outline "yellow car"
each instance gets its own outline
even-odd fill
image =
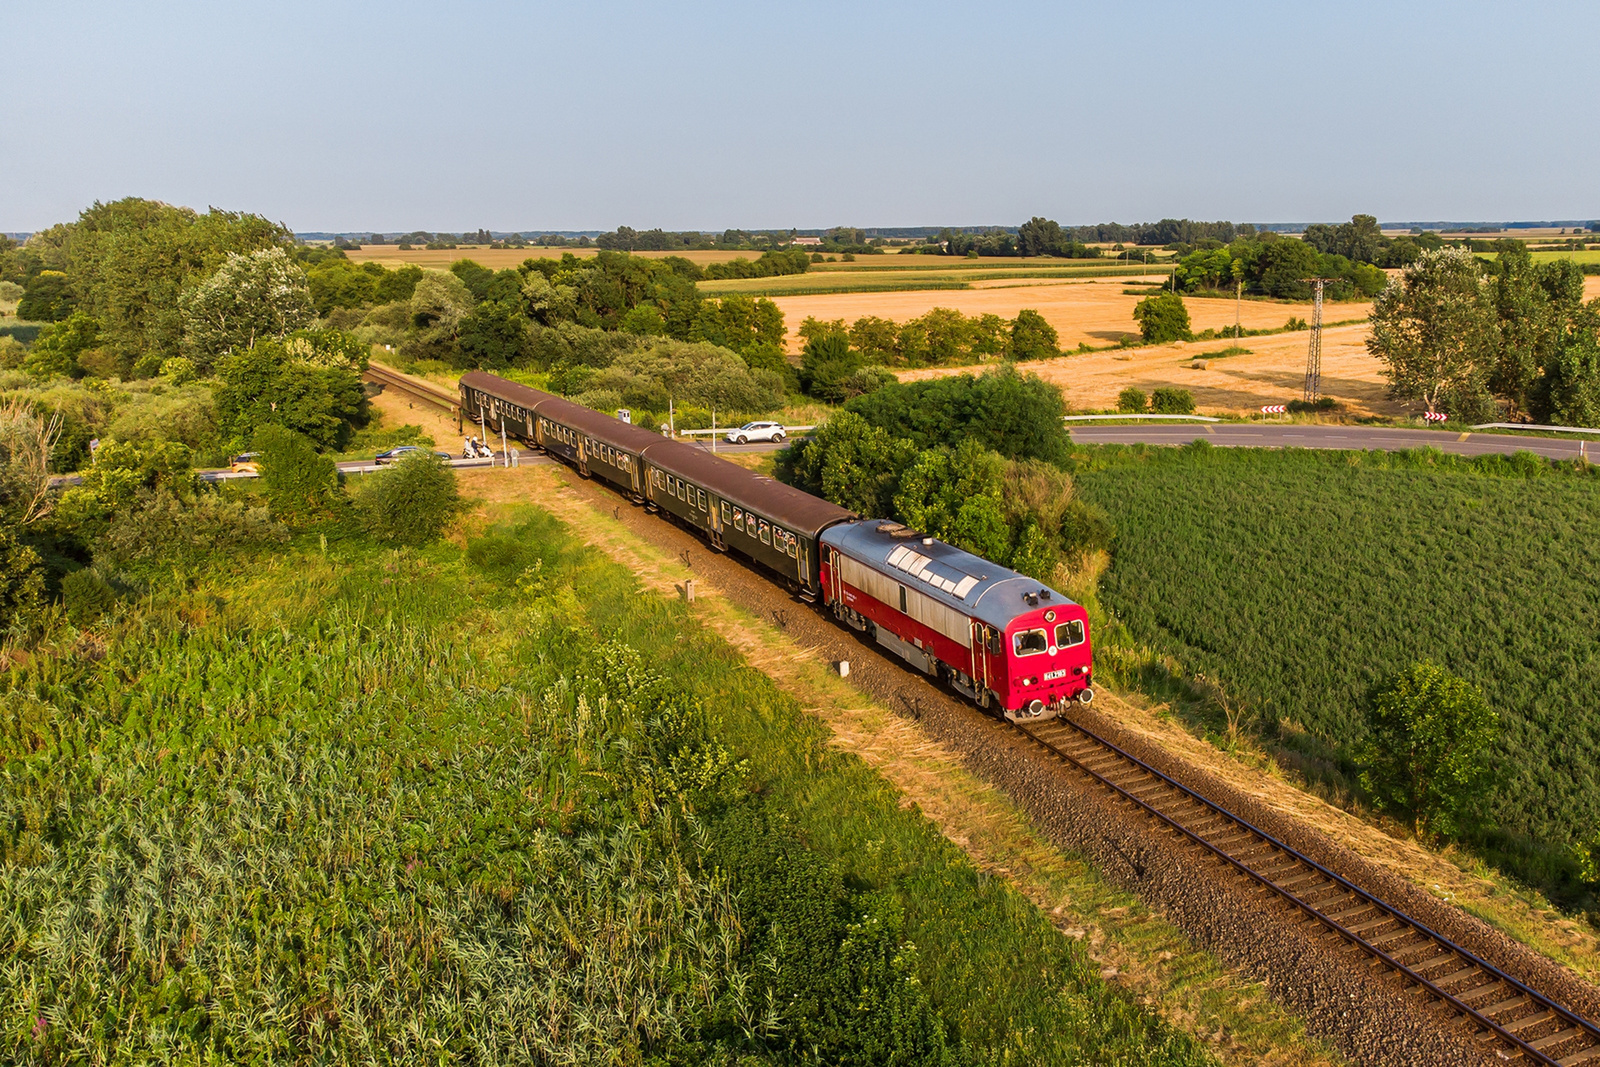
[[[255,452],[247,452],[234,457],[230,462],[229,470],[234,473],[259,474],[258,465],[261,453]]]

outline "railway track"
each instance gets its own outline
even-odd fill
[[[1065,718],[1016,728],[1036,744],[1157,821],[1167,833],[1203,851],[1251,883],[1262,896],[1298,912],[1298,923],[1323,929],[1319,937],[1339,940],[1366,955],[1374,972],[1387,974],[1415,995],[1420,1011],[1437,1005],[1474,1030],[1481,1049],[1502,1059],[1560,1067],[1590,1064],[1600,1067],[1600,1027],[1514,978],[1301,853],[1082,726]]]
[[[404,394],[409,397],[442,409],[453,415],[457,413],[459,402],[456,396],[418,382],[390,368],[370,362],[363,376],[371,381]]]

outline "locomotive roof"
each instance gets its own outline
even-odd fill
[[[753,510],[789,529],[813,537],[827,526],[856,517],[853,513],[828,501],[715,456],[703,449],[680,442],[660,438],[643,453],[648,463],[717,493],[734,504]]]
[[[1015,617],[1054,604],[1074,604],[1070,599],[1036,580],[938,540],[928,538],[894,521],[877,519],[828,528],[822,535],[823,542],[883,573],[1003,632]],[[1037,604],[1028,604],[1024,595],[1047,593]]]

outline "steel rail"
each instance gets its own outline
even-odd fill
[[[413,381],[401,373],[383,366],[370,364],[363,373],[367,377],[381,385],[393,387],[411,396],[454,413],[460,404],[457,398],[424,384]]]
[[[1402,925],[1418,933],[1496,981],[1505,983],[1511,990],[1580,1032],[1567,1040],[1586,1037],[1600,1047],[1600,1026],[1531,988],[1442,935],[1360,888],[1326,867],[1074,721],[1058,718],[1053,722],[1072,729],[1191,800],[1328,879],[1333,884]],[[1018,729],[1028,738],[1134,804],[1257,883],[1265,887],[1364,952],[1392,968],[1537,1063],[1559,1067],[1563,1061],[1551,1057],[1387,953],[1219,847],[1088,766],[1056,744],[1019,725]]]

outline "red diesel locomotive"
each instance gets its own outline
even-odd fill
[[[864,520],[838,506],[683,443],[664,438],[556,396],[483,372],[468,372],[460,380],[461,415],[517,437],[695,531],[716,550],[737,554],[762,567],[807,601],[827,606],[839,620],[986,708],[1013,720],[1051,717],[1072,700],[1093,700],[1090,633],[1085,609],[1037,581],[887,520]]]

